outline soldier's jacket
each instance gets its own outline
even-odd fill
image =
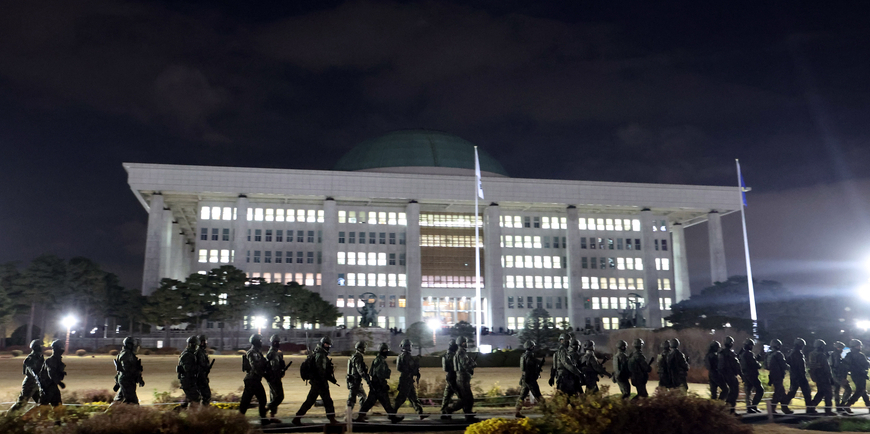
[[[724,348],[719,352],[718,359],[718,367],[719,371],[723,376],[730,377],[737,376],[741,374],[740,365],[736,353],[730,348]]]
[[[286,365],[283,359],[283,353],[279,350],[270,347],[265,356],[268,366],[266,380],[272,382],[280,380],[284,377]]]
[[[199,365],[201,373],[205,373],[207,376],[211,368],[208,355],[207,348],[202,346],[199,346],[196,352],[196,356],[197,364]]]
[[[669,352],[670,351],[659,353],[656,359],[656,369],[661,383],[667,384],[670,383],[670,371],[668,370],[667,359]]]
[[[521,357],[520,364],[522,374],[521,383],[526,380],[530,381],[534,381],[539,378],[541,370],[541,362],[532,351],[525,351]]]
[[[608,373],[598,360],[593,352],[589,351],[582,355],[580,361],[582,365],[581,371],[584,375],[585,380],[588,382],[597,382],[599,375],[607,375]]]
[[[247,367],[250,367],[246,372],[245,380],[261,381],[263,377],[268,374],[268,364],[265,358],[259,349],[250,348],[246,353],[245,357],[247,361]]]
[[[673,380],[684,380],[689,369],[688,361],[684,353],[677,348],[674,348],[668,353],[667,364],[670,378]]]
[[[328,353],[318,344],[315,350],[314,362],[317,372],[312,381],[318,381],[323,382],[332,381],[332,382],[336,381],[334,374],[334,366],[332,360],[328,357]]]
[[[387,381],[391,376],[391,370],[386,359],[386,357],[379,353],[372,363],[369,373],[370,374],[372,387],[381,388],[387,387]]]
[[[720,375],[718,364],[718,353],[714,352],[708,352],[705,356],[704,363],[706,368],[711,376],[715,376]]]
[[[180,379],[185,379],[189,380],[194,379],[198,376],[200,370],[200,366],[197,360],[196,354],[197,350],[185,349],[182,353],[179,358],[177,371]]]
[[[578,378],[582,379],[583,371],[583,366],[584,364],[583,359],[584,353],[581,353],[577,347],[570,347],[566,354],[567,361],[566,363],[576,368],[581,374]]]
[[[823,351],[813,350],[809,355],[809,370],[811,379],[815,382],[820,382],[831,381],[833,377],[830,365],[828,359],[828,354]]]
[[[829,353],[829,363],[831,367],[833,377],[837,380],[845,380],[849,374],[848,365],[844,361],[841,351],[836,350]]]
[[[470,378],[473,374],[476,363],[470,356],[465,348],[460,347],[454,358],[454,368],[459,377],[465,376]]]
[[[638,383],[644,383],[648,381],[649,377],[649,372],[651,372],[652,368],[647,360],[641,350],[636,350],[629,356],[628,363],[628,368],[633,382]]]
[[[419,366],[419,361],[408,352],[404,351],[398,355],[397,362],[397,368],[400,373],[400,378],[408,378],[415,377],[420,375]]]
[[[740,362],[741,374],[746,377],[757,377],[761,368],[761,364],[756,360],[755,354],[751,351],[743,350],[738,357]]]
[[[619,351],[613,359],[613,376],[618,380],[623,381],[627,381],[631,377],[631,373],[629,367],[629,357],[625,352]]]
[[[347,370],[347,380],[350,382],[359,383],[364,378],[368,380],[370,379],[367,366],[365,365],[363,354],[356,350],[353,355],[348,359]]]
[[[790,378],[806,378],[806,361],[804,355],[802,351],[796,349],[792,349],[789,353],[787,357],[787,361],[789,365]]]
[[[865,355],[861,352],[852,350],[844,358],[844,363],[848,366],[853,378],[865,379],[866,380],[868,376],[868,369],[870,369],[870,363]]]
[[[127,380],[137,382],[141,379],[142,373],[142,369],[141,362],[133,351],[122,350],[117,359],[119,372],[119,380],[125,381]]]
[[[448,351],[442,358],[442,367],[445,372],[451,373],[455,372],[454,360],[455,356],[455,352]]]
[[[790,366],[786,361],[785,357],[781,351],[777,350],[773,350],[768,355],[766,363],[769,373],[769,377],[771,381],[780,381],[784,379],[786,372],[790,370]]]
[[[570,358],[568,349],[562,346],[561,345],[554,355],[553,366],[559,376],[568,374],[569,373],[581,378],[583,374],[578,369],[576,364]],[[577,360],[577,361],[579,365],[579,360]]]
[[[46,359],[39,373],[39,384],[41,388],[46,388],[51,386],[60,384],[63,380],[66,374],[65,369],[65,365],[62,361],[60,356],[56,357],[53,355]]]
[[[43,354],[39,353],[31,352],[26,358],[23,363],[23,374],[27,376],[36,381],[38,381],[39,372],[44,364],[45,360]]]

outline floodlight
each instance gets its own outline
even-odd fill
[[[441,320],[436,318],[434,318],[426,321],[427,326],[433,331],[437,330],[441,328]]]
[[[77,319],[75,317],[71,315],[67,315],[66,317],[62,318],[61,323],[62,325],[68,329],[69,329],[77,323]]]
[[[870,301],[870,284],[862,284],[864,285],[860,285],[857,289],[857,292],[860,297],[866,301]]]
[[[856,322],[856,327],[866,331],[870,328],[870,321],[866,320],[859,320],[857,321]]]

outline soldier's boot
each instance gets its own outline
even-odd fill
[[[466,414],[465,417],[465,421],[468,423],[475,423],[480,421],[480,419],[474,415],[472,414]]]
[[[518,410],[515,414],[515,418],[520,419],[527,418],[523,415],[522,415]]]
[[[335,415],[333,414],[328,414],[327,417],[331,425],[335,425],[339,424],[339,423],[335,417]]]
[[[358,422],[360,423],[365,422],[367,421],[367,417],[366,413],[360,412],[357,417],[358,418],[354,419],[354,422]]]
[[[824,414],[828,416],[835,416],[838,414],[832,410],[832,407],[826,405]]]
[[[805,414],[818,414],[818,412],[814,406],[808,406],[807,405]]]
[[[300,426],[302,425],[301,418],[302,420],[301,416],[297,416],[290,422],[294,425],[296,426]]]
[[[423,420],[429,417],[429,415],[427,414],[419,414],[419,419],[422,420]]]
[[[389,420],[394,424],[401,422],[404,418],[404,416],[391,415],[390,417],[389,415]]]
[[[788,406],[784,404],[781,404],[781,408],[783,413],[786,414],[793,414],[794,412],[788,408]]]

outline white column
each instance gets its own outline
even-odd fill
[[[569,287],[566,291],[567,304],[569,312],[569,321],[572,327],[577,328],[585,327],[585,318],[586,312],[583,303],[583,296],[581,288],[581,262],[580,235],[578,223],[578,212],[575,206],[572,205],[567,207],[567,233],[566,237],[567,245],[566,252],[567,270],[567,274],[569,281]]]
[[[247,241],[247,232],[248,228],[247,211],[249,203],[248,198],[244,195],[239,195],[236,202],[236,218],[233,224],[233,242],[231,247],[234,251],[233,265],[242,270],[246,270],[246,258],[248,246]]]
[[[407,302],[405,312],[406,321],[405,326],[406,328],[415,322],[422,321],[421,262],[420,239],[420,230],[419,221],[420,209],[419,204],[415,201],[411,201],[406,207],[407,226],[406,229],[406,246]]]
[[[321,251],[322,259],[320,267],[321,273],[321,296],[328,302],[332,304],[336,304],[337,292],[337,275],[336,268],[338,244],[338,233],[337,210],[336,201],[332,198],[328,198],[323,202],[324,214],[324,222],[322,228],[322,238]]]
[[[171,277],[173,260],[173,230],[174,218],[171,210],[164,204],[164,210],[163,223],[164,227],[161,235],[163,239],[161,243],[160,277],[161,278]]]
[[[711,279],[712,283],[726,281],[728,277],[725,257],[724,242],[721,223],[721,216],[717,211],[713,210],[708,215],[708,227],[711,273]]]
[[[155,291],[160,281],[161,254],[163,250],[163,243],[165,239],[164,208],[164,198],[158,191],[151,196],[148,222],[146,238],[145,259],[143,269],[142,294],[149,295]]]
[[[655,267],[654,233],[652,231],[654,224],[654,217],[650,209],[643,209],[640,214],[640,218],[642,241],[642,254],[644,270],[643,272],[645,287],[646,317],[647,327],[658,328],[662,326],[662,314],[659,303],[658,273]]]
[[[501,328],[506,329],[505,304],[505,298],[503,282],[503,271],[501,265],[501,254],[500,237],[501,233],[499,223],[500,209],[497,203],[492,203],[484,210],[484,280],[485,296],[489,301],[489,317],[485,322],[491,325],[493,331],[497,331]]]
[[[674,268],[674,277],[675,303],[688,299],[691,295],[690,283],[687,260],[684,228],[679,222],[671,224],[673,258]]]

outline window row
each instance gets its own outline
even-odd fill
[[[385,273],[338,273],[338,285],[341,286],[396,287],[407,287],[407,278],[406,274]]]
[[[441,235],[421,234],[420,247],[475,247],[475,237],[468,235]],[[478,246],[482,248],[483,246],[483,237],[480,236]]]
[[[200,241],[231,241],[231,230],[228,228],[201,228],[200,233]]]
[[[478,227],[482,226],[482,220],[480,216],[468,215],[436,214],[420,214],[419,223],[421,227],[440,227],[463,228],[473,228],[476,222]]]
[[[352,308],[361,308],[365,306],[366,300],[359,298],[357,298],[353,294],[345,296],[343,295],[339,295],[336,301],[336,307],[343,308],[343,307]],[[393,308],[397,307],[404,308],[406,307],[406,298],[403,296],[398,297],[395,295],[389,295],[389,307]],[[387,307],[387,296],[381,294],[378,299],[378,307],[382,308]]]
[[[398,245],[406,245],[406,233],[404,232],[399,233],[373,232],[368,232],[368,244],[392,245],[396,245],[398,239]],[[366,237],[367,232],[362,231],[358,232],[352,231],[351,232],[339,231],[338,242],[340,244],[357,244],[357,235],[359,240],[358,244],[367,244]]]
[[[435,312],[440,311],[445,313],[454,311],[461,312],[473,312],[476,305],[476,297],[438,297],[428,296],[422,298],[422,310],[425,312]],[[486,308],[486,299],[483,300],[484,311]]]
[[[640,231],[641,229],[640,219],[621,219],[599,218],[580,218],[578,221],[579,229],[582,230],[617,231]]]
[[[257,250],[251,251],[246,251],[246,263],[265,263],[269,264],[274,263],[278,264],[285,263],[289,264],[294,262],[294,251],[288,251],[284,252],[280,251],[261,251]],[[300,264],[307,264],[322,263],[322,253],[310,251],[306,252],[295,252],[295,263]]]
[[[200,213],[200,220],[224,220],[228,221],[236,219],[236,207],[202,206]]]
[[[643,263],[642,258],[624,258],[620,257],[616,258],[596,257],[581,257],[581,269],[606,269],[631,270],[643,270]]]
[[[660,310],[671,310],[672,303],[672,299],[667,297],[662,297],[664,298],[659,298],[659,306]]]
[[[392,328],[401,329],[405,328],[405,316],[378,316],[377,319],[378,327],[385,329]],[[362,316],[347,315],[338,318],[336,322],[336,326],[344,326],[349,329],[351,329],[362,322]]]
[[[502,255],[502,268],[562,268],[562,264],[566,262],[564,257],[558,256],[506,255]]]
[[[302,209],[286,209],[281,208],[277,209],[267,208],[247,208],[247,221],[286,222],[311,223],[324,223],[324,210]]]
[[[392,265],[399,265],[404,266],[406,261],[406,254],[366,252],[337,252],[337,265],[383,266]]]
[[[563,309],[563,297],[565,302],[565,308],[567,308],[567,297],[555,296],[539,296],[535,297],[531,296],[507,296],[507,309],[515,309],[514,301],[516,298],[516,308],[521,309],[529,308],[530,309],[539,308],[554,309]],[[558,320],[554,323],[558,327],[562,321]]]
[[[407,226],[406,212],[388,212],[364,211],[338,210],[338,224],[363,224],[396,225]]]
[[[285,231],[280,229],[276,230],[268,229],[247,229],[247,241],[260,242],[285,242],[290,243],[295,241],[297,243],[315,243],[313,242],[322,243],[322,230],[317,231],[311,230],[306,231],[300,230],[295,231],[295,238],[293,230],[286,230],[286,239],[285,236]],[[205,230],[202,231],[204,236]]]
[[[509,228],[530,228],[553,229],[567,229],[567,217],[531,216],[515,216],[503,215],[499,217],[499,223],[500,227]]]
[[[581,276],[581,289],[593,289],[630,290],[644,290],[644,282],[643,278],[633,278],[597,277]]]
[[[569,288],[567,276],[504,276],[504,283],[506,288],[527,288],[550,289],[567,289]]]
[[[641,250],[641,239],[621,238],[612,238],[590,237],[580,237],[580,249],[597,249],[602,250],[606,249],[613,250]]]
[[[249,278],[263,278],[268,283],[286,283],[296,282],[308,286],[321,286],[321,273],[267,273],[254,272],[252,273],[246,273]]]
[[[638,301],[632,299],[635,297],[591,297],[585,299],[583,308],[595,310],[606,309],[620,309],[624,310],[629,308],[629,306],[634,307],[633,305]]]
[[[422,278],[422,282],[421,287],[438,288],[475,288],[475,276],[442,276],[424,275]],[[484,284],[484,277],[481,275],[481,288]]]
[[[504,248],[551,248],[551,237],[547,236],[536,236],[502,235],[500,245]],[[554,236],[552,239],[552,248],[567,248],[566,237],[560,237]]]
[[[662,270],[666,271],[670,270],[670,260],[667,258],[655,258],[656,270],[662,271]]]
[[[507,319],[507,328],[510,330],[520,330],[524,329],[525,321],[525,317],[520,316],[516,317],[509,316]],[[553,326],[556,327],[561,328],[563,324],[568,323],[568,317],[553,317]]]
[[[231,263],[234,259],[234,250],[224,249],[198,249],[198,263]]]

